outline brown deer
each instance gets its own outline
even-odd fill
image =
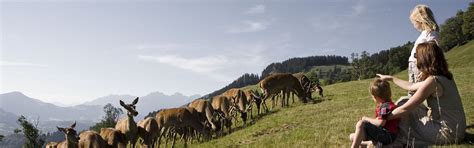
[[[247,113],[248,107],[247,109],[248,102],[247,98],[245,94],[242,90],[235,88],[231,89],[230,89],[223,93],[222,96],[226,96],[229,100],[230,99],[232,107],[233,106],[235,106],[239,109],[237,110],[241,115],[242,120],[245,126],[247,118]]]
[[[255,102],[258,110],[260,108],[259,104],[256,103],[257,102],[257,99],[260,99],[255,97],[254,92],[253,90],[249,89],[250,90],[245,90],[244,93],[247,99],[248,105],[247,113],[250,113],[250,118],[253,118],[253,105],[251,105]]]
[[[202,134],[209,140],[210,136],[209,132],[201,122],[197,119],[196,115],[192,114],[189,110],[195,110],[191,108],[186,107],[188,108],[179,108],[163,109],[156,114],[156,119],[158,127],[158,128],[160,132],[158,140],[158,148],[159,146],[163,135],[171,130],[177,130],[186,128],[190,127]],[[174,134],[172,147],[174,147],[174,143],[176,135],[177,134]]]
[[[109,148],[126,148],[127,142],[124,134],[119,130],[112,128],[101,128],[100,135],[104,140],[106,143],[106,147]]]
[[[305,92],[297,78],[295,77],[291,74],[286,73],[283,73],[279,74],[274,74],[267,77],[259,82],[261,88],[264,95],[262,102],[265,109],[268,113],[268,108],[265,103],[267,99],[271,97],[274,101],[274,97],[283,91],[289,91],[295,93],[298,97],[303,103],[307,103],[308,99],[309,99],[308,96],[307,92]]]
[[[262,102],[263,96],[264,95],[257,92],[259,91],[249,90],[245,92],[246,94],[246,96],[251,96],[247,98],[251,98],[250,99],[249,105],[251,105],[253,101],[254,102],[257,108],[257,114],[260,115],[260,110]]]
[[[159,132],[157,123],[154,117],[148,117],[144,119],[139,121],[138,124],[138,134],[141,139],[142,139],[141,144],[141,148],[144,148],[153,147],[153,145],[155,141],[158,137],[158,134]]]
[[[202,99],[196,99],[188,105],[188,107],[193,108],[198,112],[201,113],[199,114],[206,117],[201,117],[201,119],[207,119],[205,122],[209,123],[211,126],[209,127],[213,130],[216,130],[216,126],[213,121],[214,110],[211,103],[209,101]]]
[[[232,123],[232,119],[235,108],[236,107],[233,107],[231,102],[229,101],[233,99],[229,99],[225,96],[220,95],[212,98],[212,106],[214,110],[217,114],[219,119],[219,124],[222,129],[219,130],[219,134],[217,135],[222,135],[223,130],[223,126],[227,127],[229,133],[233,130],[231,129]]]
[[[80,132],[79,138],[80,136],[79,144],[79,148],[104,148],[106,145],[106,143],[98,133],[94,131],[85,131],[81,133]]]
[[[136,122],[135,122],[133,117],[138,115],[138,113],[136,110],[136,105],[139,99],[138,97],[130,104],[125,104],[121,99],[120,101],[120,105],[127,110],[127,117],[124,117],[119,120],[115,126],[115,129],[120,130],[125,136],[128,144],[129,142],[133,148],[134,146],[135,148],[135,144],[138,138],[137,134],[138,132],[138,130]]]
[[[292,75],[295,76],[297,78],[300,83],[300,84],[304,90],[309,96],[311,100],[311,95],[313,91],[314,93],[314,88],[313,90],[314,85],[308,77],[307,77],[302,73],[296,73]],[[292,101],[294,104],[294,93],[288,92],[284,92],[287,93],[291,93]]]
[[[63,128],[57,127],[58,130],[65,134],[65,140],[64,140],[56,145],[57,147],[58,148],[76,148],[78,147],[79,139],[81,139],[77,136],[77,132],[74,129],[76,125],[76,122],[75,122],[68,128]],[[49,144],[53,147],[54,147],[54,143]]]

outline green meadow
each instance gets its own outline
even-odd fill
[[[244,127],[242,123],[235,123],[233,128],[236,129],[232,133],[222,137],[207,142],[190,144],[194,147],[301,147],[350,147],[350,142],[347,136],[353,132],[355,123],[363,116],[374,116],[374,104],[370,98],[368,90],[369,83],[373,79],[365,79],[367,80],[354,81],[334,84],[323,87],[324,91],[325,97],[321,98],[314,93],[313,96],[315,103],[302,104],[295,98],[296,103],[292,104],[286,108],[276,107],[268,113],[255,118],[248,124]],[[445,54],[461,95],[466,115],[468,128],[467,133],[474,133],[474,89],[473,85],[474,75],[474,40],[462,46],[456,47]],[[406,95],[407,92],[397,87],[392,83],[393,100],[395,101],[400,97]],[[395,75],[403,79],[407,79],[407,72],[403,71]],[[473,146],[466,143],[452,146],[456,147],[468,147]],[[258,86],[248,86],[241,89],[256,89]],[[267,104],[270,108],[272,103],[268,100]],[[183,146],[180,141],[177,146]]]

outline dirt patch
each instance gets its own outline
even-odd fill
[[[291,130],[294,126],[290,124],[284,124],[278,127],[275,127],[267,129],[265,129],[261,131],[257,131],[256,133],[252,134],[252,137],[258,137],[266,135],[271,135],[269,134],[277,133],[285,131]]]

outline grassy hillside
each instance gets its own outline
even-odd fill
[[[347,136],[354,131],[354,124],[363,116],[373,116],[374,105],[369,95],[368,88],[371,79],[367,80],[355,81],[325,86],[325,97],[319,103],[303,105],[299,103],[292,104],[290,108],[276,108],[273,112],[258,119],[252,124],[238,130],[227,136],[204,143],[191,145],[195,147],[239,146],[262,147],[284,147],[289,146],[293,147],[320,146],[340,146],[347,147],[351,144]],[[474,106],[474,89],[473,85],[474,75],[474,41],[463,46],[455,48],[446,54],[451,70],[455,77],[462,99],[466,114],[467,122],[471,127],[467,132],[474,133]],[[406,95],[406,91],[400,89],[392,84],[393,97],[395,101],[401,96]],[[403,71],[398,74],[400,78],[407,79],[407,72]],[[244,89],[257,88],[254,86],[248,86]],[[236,125],[241,127],[241,124]]]

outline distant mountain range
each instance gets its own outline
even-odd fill
[[[61,107],[57,105],[43,102],[43,101],[29,97],[20,92],[9,92],[11,93],[0,94],[0,134],[6,135],[12,133],[14,128],[18,128],[16,121],[20,115],[24,115],[31,121],[39,119],[39,128],[45,132],[51,132],[56,130],[55,126],[65,126],[70,125],[74,120],[78,122],[78,130],[86,129],[102,118],[104,114],[103,111],[103,106],[109,103],[116,107],[120,107],[119,100],[122,100],[129,103],[137,97],[130,95],[112,95],[101,97],[89,102],[74,106],[68,107]],[[154,92],[140,98],[137,107],[139,115],[135,120],[139,120],[146,116],[150,112],[164,108],[178,107],[200,97],[199,95],[188,96],[178,93],[169,96],[159,92]]]

